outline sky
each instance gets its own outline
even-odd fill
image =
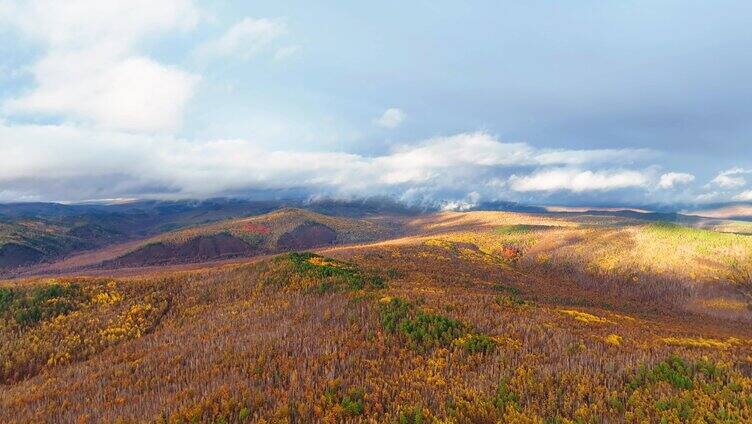
[[[133,198],[201,198],[223,196],[322,196],[346,198],[387,195],[406,202],[427,202],[462,209],[482,202],[507,201],[545,205],[681,205],[752,201],[752,31],[748,29],[752,3],[743,1],[411,1],[287,1],[97,0],[0,0],[0,201],[74,201]]]

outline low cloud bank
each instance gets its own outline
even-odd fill
[[[0,126],[0,148],[4,153],[0,169],[0,186],[5,194],[12,193],[20,199],[59,200],[129,197],[205,197],[263,190],[301,190],[306,193],[339,196],[368,195],[391,195],[406,201],[433,199],[454,202],[460,209],[480,200],[513,199],[538,194],[605,192],[624,189],[646,189],[658,178],[646,162],[658,153],[647,150],[611,149],[588,150],[540,149],[525,143],[506,143],[485,132],[462,133],[399,146],[385,155],[367,156],[345,152],[266,150],[250,141],[241,139],[192,141],[161,135],[106,131],[70,125],[4,125]]]

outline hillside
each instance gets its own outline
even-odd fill
[[[107,257],[102,248],[111,247],[116,250],[125,243],[151,238],[167,232],[210,224],[221,221],[260,215],[288,207],[304,207],[308,210],[328,215],[360,219],[385,215],[396,216],[414,215],[419,212],[388,199],[377,198],[346,201],[323,199],[309,201],[299,200],[279,200],[257,201],[219,198],[204,200],[157,201],[126,201],[109,204],[12,203],[0,204],[0,275],[13,275],[29,271],[28,267],[34,265],[41,269],[56,269],[55,263],[65,260],[77,263],[79,256],[93,255]],[[233,241],[221,240],[216,243],[210,240],[203,240],[197,249],[212,253],[200,256],[220,257],[251,253],[242,245],[234,244],[228,253],[224,246]]]
[[[0,352],[0,415],[12,422],[359,422],[413,423],[742,422],[752,421],[752,240],[750,236],[614,215],[495,212],[446,212],[399,218],[397,228],[390,217],[355,219],[327,216],[299,209],[283,209],[265,215],[219,222],[164,234],[134,246],[117,260],[155,258],[154,245],[191,258],[208,239],[220,244],[229,239],[255,248],[238,254],[265,256],[190,270],[153,267],[139,276],[119,276],[120,269],[99,270],[101,277],[50,277],[0,282]],[[284,250],[304,250],[311,243],[319,254],[295,252],[266,256]],[[112,262],[108,266],[130,266],[132,262]]]
[[[657,296],[663,296],[678,308],[750,320],[752,290],[752,235],[728,233],[664,222],[648,222],[616,216],[578,214],[561,216],[487,212],[452,213],[448,212],[419,219],[415,224],[428,230],[427,234],[418,238],[416,242],[452,245],[458,243],[470,244],[485,254],[513,262],[516,268],[540,274],[565,275],[578,280],[586,287],[628,298],[640,299],[650,306]],[[722,225],[733,225],[733,221],[724,221]]]
[[[745,422],[752,419],[752,332],[749,326],[699,315],[671,313],[670,301],[659,313],[646,313],[641,302],[625,299],[615,307],[613,294],[584,289],[570,277],[546,278],[518,270],[464,244],[448,248],[431,242],[340,249],[336,259],[307,254],[287,254],[252,264],[219,267],[200,271],[123,279],[80,278],[37,281],[3,289],[0,305],[4,387],[0,386],[0,414],[14,422],[126,421],[169,422],[564,422],[680,422],[693,420]]]
[[[398,229],[392,225],[387,225],[377,220],[355,219],[329,216],[301,209],[287,208],[256,217],[228,220],[166,233],[146,240],[126,253],[103,262],[101,266],[110,268],[200,262],[246,256],[261,255],[284,251],[306,249],[331,245],[363,242],[386,238],[397,234]]]
[[[12,269],[30,265],[48,259],[59,257],[70,252],[102,246],[122,239],[122,234],[105,228],[93,225],[84,225],[68,226],[40,220],[28,219],[21,219],[13,221],[0,221],[0,269]]]
[[[96,249],[131,240],[138,239],[187,226],[213,222],[218,220],[267,212],[276,208],[277,204],[269,202],[240,202],[228,200],[164,202],[152,201],[110,205],[67,205],[52,203],[34,203],[0,204],[0,275],[23,269],[31,265],[56,261],[84,251]]]
[[[715,218],[728,219],[736,219],[748,221],[752,220],[752,205],[748,204],[733,204],[729,205],[721,205],[715,208],[712,208],[696,210],[686,212],[687,215]]]

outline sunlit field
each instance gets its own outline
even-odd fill
[[[426,243],[450,242],[469,243],[477,247],[483,253],[534,273],[548,270],[555,275],[563,273],[599,290],[612,291],[653,299],[661,293],[674,299],[677,306],[695,308],[702,303],[709,311],[741,317],[748,316],[747,305],[751,299],[752,253],[752,237],[743,234],[727,233],[663,222],[649,222],[606,217],[581,215],[557,218],[496,212],[479,212],[463,214],[442,214],[426,227],[443,230],[426,237]],[[698,297],[713,300],[694,301]]]

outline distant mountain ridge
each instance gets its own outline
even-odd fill
[[[133,241],[155,238],[160,235],[185,229],[203,226],[210,228],[212,223],[258,216],[287,208],[296,208],[325,216],[358,219],[381,216],[415,216],[440,210],[439,204],[408,205],[387,196],[345,200],[330,198],[276,200],[250,200],[227,198],[199,200],[140,200],[112,203],[63,204],[59,203],[12,203],[0,204],[0,272],[27,267],[35,264],[52,262],[84,252]],[[647,208],[557,208],[528,205],[504,201],[489,201],[470,207],[470,211],[500,211],[541,214],[612,216],[647,221],[665,221],[728,232],[747,234],[752,230],[740,221],[752,221],[752,206],[743,204],[717,205],[710,209],[686,212],[652,211]],[[213,234],[196,240],[197,246],[182,253],[191,257],[193,250],[204,252],[189,260],[256,254],[244,244],[237,244],[234,240]],[[320,240],[336,238],[333,233],[320,227],[301,227],[300,231]],[[175,253],[155,251],[153,254],[168,261]],[[290,248],[306,247],[292,238],[281,243],[288,243]],[[273,246],[266,245],[262,250],[274,251]]]
[[[734,219],[739,220],[752,221],[752,205],[748,204],[732,204],[728,205],[713,206],[709,208],[694,210],[690,210],[683,213],[689,215],[723,219]]]
[[[0,204],[0,269],[16,268],[58,259],[77,252],[103,247],[112,244],[145,237],[188,226],[211,222],[229,218],[261,214],[279,208],[279,203],[237,201],[226,199],[202,201],[143,201],[112,205],[89,204],[83,205],[68,205],[56,203],[26,203]]]
[[[302,250],[331,245],[371,241],[396,235],[398,230],[382,223],[365,219],[332,216],[297,208],[284,208],[259,216],[227,220],[161,234],[145,241],[127,253],[102,263],[103,267],[128,267],[199,262],[296,250]]]
[[[376,198],[345,201],[328,199],[306,200],[266,200],[260,201],[219,198],[218,199],[169,201],[147,200],[110,204],[11,203],[0,204],[0,271],[25,267],[44,262],[52,262],[84,251],[101,248],[118,243],[147,238],[182,229],[199,226],[230,219],[251,217],[290,207],[304,207],[308,210],[328,215],[354,218],[379,215],[413,215],[421,212],[388,199]],[[215,247],[217,253],[207,256],[222,256],[226,254],[221,247],[226,245],[225,240]],[[202,249],[214,242],[205,240],[201,243]]]

